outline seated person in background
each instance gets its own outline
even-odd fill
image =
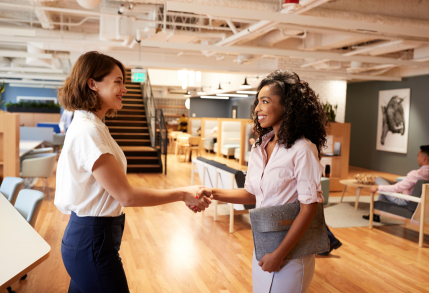
[[[218,126],[216,126],[211,130],[210,135],[213,136],[213,143],[216,143],[217,142],[217,138]]]
[[[411,195],[415,185],[418,180],[429,180],[429,145],[425,145],[420,147],[417,158],[417,163],[421,168],[417,170],[414,170],[408,173],[405,179],[397,183],[395,183],[381,177],[376,178],[375,182],[377,185],[370,188],[370,193],[381,192],[386,192],[399,193],[403,192],[404,194]],[[408,205],[408,201],[406,200],[381,194],[380,193],[378,200],[381,201],[388,201],[394,203],[398,205],[404,206]],[[374,221],[379,222],[380,220],[379,215],[374,215]],[[369,215],[367,216],[363,215],[363,219],[369,219]]]
[[[184,115],[186,114],[182,114],[182,115],[178,120],[179,124],[178,131],[187,132],[187,122],[188,120],[186,116]]]
[[[66,129],[69,128],[70,125],[73,119],[74,112],[66,110],[64,110],[61,116],[59,124],[60,129],[61,133],[65,133]]]

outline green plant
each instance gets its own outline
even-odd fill
[[[21,101],[16,103],[9,102],[5,105],[8,109],[8,107],[27,108],[50,109],[57,109],[61,108],[61,105],[57,104],[49,103],[33,102],[29,102]]]
[[[1,85],[0,83],[0,106],[5,102],[1,100],[1,94],[4,92],[5,88],[5,83],[4,81]]]
[[[336,106],[331,105],[328,101],[326,103],[322,103],[323,108],[328,118],[329,122],[335,122],[336,114],[338,106],[338,104],[334,105]]]

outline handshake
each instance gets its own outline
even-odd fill
[[[185,192],[184,201],[186,205],[189,209],[195,213],[203,211],[207,208],[208,208],[212,201],[213,197],[211,188],[205,188],[207,187],[200,185],[196,185],[198,186],[190,186],[185,188]]]

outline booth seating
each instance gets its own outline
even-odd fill
[[[228,157],[228,158],[234,156],[235,150],[236,148],[240,148],[241,130],[241,122],[229,121],[221,121],[221,128],[220,132],[221,140],[220,139],[221,146],[221,154]]]
[[[213,134],[212,131],[215,127],[218,127],[218,119],[213,119],[215,120],[203,120],[204,126],[204,133],[202,133],[202,137],[204,137],[204,149],[207,151],[215,151],[216,153],[217,149],[214,147],[214,143],[213,139],[217,137],[217,134]]]
[[[212,151],[216,153],[217,149],[217,143],[215,143],[213,142],[213,138],[209,138],[208,140],[207,137],[204,141],[204,149],[207,151]]]
[[[226,165],[215,161],[206,159],[202,157],[192,160],[191,185],[194,185],[194,173],[197,172],[203,185],[209,188],[233,189],[240,188],[244,188],[245,179],[245,175],[242,171],[227,167]],[[255,208],[255,205],[230,204],[230,233],[233,233],[234,215],[239,214],[248,213],[248,210]],[[214,200],[213,202],[214,208],[214,221],[217,221],[217,209],[218,201]]]
[[[237,161],[238,159],[239,161],[240,157],[241,148],[236,148],[234,153],[234,157]],[[250,155],[250,151],[249,151],[245,153],[245,157],[244,159],[246,163],[248,163]]]
[[[381,201],[379,200],[374,202],[374,194],[371,194],[370,217],[369,228],[372,229],[373,225],[373,213],[390,218],[420,226],[419,235],[419,246],[423,247],[424,227],[425,223],[429,223],[429,213],[426,212],[429,208],[429,202],[428,198],[429,194],[429,180],[418,180],[410,196],[400,193],[382,192],[382,194],[404,199],[409,201],[408,206],[403,206],[397,205],[388,201]]]

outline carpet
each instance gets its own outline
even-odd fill
[[[325,219],[328,226],[335,228],[358,227],[369,227],[369,221],[362,218],[363,215],[369,215],[370,205],[370,196],[359,196],[359,202],[358,208],[359,209],[355,210],[355,197],[344,197],[343,201],[344,202],[340,203],[340,197],[330,197],[329,202],[325,207],[324,211],[325,215]],[[403,224],[403,222],[381,216],[381,223],[373,222],[373,226],[392,225],[398,225]]]

